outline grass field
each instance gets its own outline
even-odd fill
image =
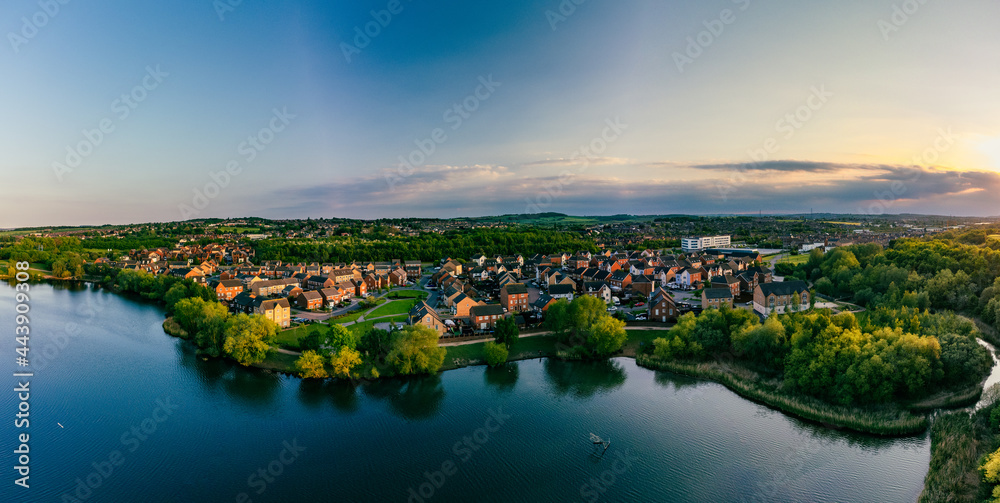
[[[798,255],[792,255],[784,257],[778,263],[785,263],[793,265],[799,265],[803,264],[807,262],[809,258],[809,254],[802,254]]]
[[[407,314],[417,302],[414,300],[400,300],[398,301],[392,301],[378,307],[365,316],[368,318],[374,318],[382,316],[402,314]]]

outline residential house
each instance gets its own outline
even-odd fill
[[[439,335],[443,335],[446,331],[446,325],[436,311],[429,306],[425,301],[419,301],[410,311],[408,315],[408,321],[410,325],[415,325],[420,324],[436,330]]]
[[[404,267],[405,271],[410,278],[419,279],[422,275],[422,267],[420,261],[408,260],[404,262]]]
[[[290,315],[291,307],[287,299],[264,300],[261,296],[254,299],[254,313],[259,314],[272,321],[282,328],[288,328],[290,325]]]
[[[450,300],[452,312],[455,316],[463,318],[469,316],[472,307],[483,304],[482,302],[477,302],[470,297],[463,293],[459,293]]]
[[[647,302],[648,318],[651,321],[665,322],[675,320],[679,314],[674,299],[667,291],[662,288],[658,288],[653,293]]]
[[[487,305],[478,305],[471,308],[469,313],[471,324],[478,330],[494,329],[497,321],[505,316],[503,307],[498,304],[489,304]]]
[[[734,297],[732,290],[727,287],[722,287],[720,288],[705,288],[702,292],[702,309],[708,309],[712,308],[719,309],[724,305],[726,305],[732,309]]]
[[[353,294],[353,286],[352,284],[350,292],[343,289],[341,285],[336,285],[336,286],[319,290],[319,293],[323,299],[323,304],[328,307],[340,303],[343,299],[348,298]]]
[[[611,303],[612,292],[610,287],[606,282],[600,281],[594,281],[592,282],[585,282],[583,294],[597,297],[601,299],[606,303]]]
[[[299,308],[303,310],[313,310],[322,308],[324,303],[324,297],[317,291],[305,291],[298,294],[296,298],[296,303]]]
[[[711,288],[725,288],[730,290],[732,296],[735,297],[739,295],[740,291],[740,280],[732,275],[724,275],[711,279]]]
[[[753,304],[754,310],[762,315],[767,316],[773,312],[782,313],[788,310],[800,311],[808,309],[810,303],[808,285],[803,281],[797,280],[795,281],[774,282],[758,284],[754,291],[754,297]],[[800,301],[800,305],[791,305],[794,294],[798,294]]]
[[[368,291],[366,281],[356,279],[351,281],[355,288],[355,295],[358,297],[366,297]]]
[[[541,294],[537,300],[531,304],[532,309],[537,312],[542,313],[546,312],[549,306],[558,300],[555,299],[546,294]]]
[[[389,273],[388,276],[389,283],[396,286],[405,286],[407,282],[407,275],[406,271],[402,268],[396,268]]]
[[[627,288],[631,285],[633,279],[630,272],[623,270],[618,270],[611,274],[608,282],[613,291],[621,291]]]
[[[550,285],[548,291],[548,295],[557,299],[565,299],[570,302],[573,300],[575,291],[576,290],[574,286],[566,284],[556,284],[554,285]]]
[[[215,289],[216,296],[218,300],[228,302],[245,290],[242,281],[233,279],[221,280],[216,286]]]
[[[499,294],[501,305],[511,313],[518,312],[522,312],[528,310],[529,306],[528,300],[529,296],[528,291],[525,285],[521,283],[508,283],[502,287]]]
[[[329,277],[315,275],[313,276],[308,276],[303,287],[309,290],[318,290],[334,286],[337,283]]]

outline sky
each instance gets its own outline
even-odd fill
[[[320,1],[202,0],[146,1],[14,0],[0,5],[0,111],[0,227],[115,224],[225,217],[309,218],[452,217],[552,211],[573,214],[910,213],[1000,216],[1000,4],[993,0],[805,0],[510,0],[499,2],[386,0]]]

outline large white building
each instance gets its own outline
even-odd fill
[[[707,248],[712,248],[727,247],[731,245],[731,236],[727,235],[721,235],[719,236],[691,237],[682,238],[682,248],[684,252],[690,252],[703,250]]]

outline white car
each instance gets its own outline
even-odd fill
[[[611,307],[610,305],[607,309],[608,312],[612,312],[617,311],[617,307],[613,305]]]

